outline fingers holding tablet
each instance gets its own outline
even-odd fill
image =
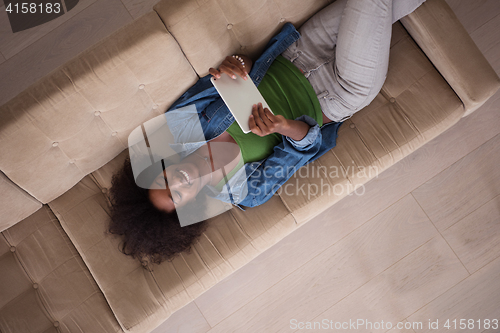
[[[209,73],[213,75],[218,80],[222,74],[225,73],[233,79],[236,79],[236,75],[240,76],[245,80],[247,80],[247,73],[244,64],[235,58],[228,55],[220,65],[218,70],[213,68],[209,68]]]
[[[268,135],[272,133],[279,133],[281,129],[286,121],[283,116],[276,116],[267,108],[263,108],[262,104],[258,103],[253,105],[252,109],[252,113],[249,118],[249,125],[251,132],[259,136],[264,136]]]

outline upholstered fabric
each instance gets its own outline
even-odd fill
[[[19,222],[20,221],[29,216],[41,208],[42,204],[24,191],[11,181],[0,171],[0,193],[2,194],[2,198],[0,201],[0,232]]]
[[[68,190],[86,175],[104,165],[112,158],[128,147],[128,135],[136,127],[145,121],[163,113],[166,108],[197,80],[196,75],[156,13],[151,12],[134,21],[42,79],[0,108],[0,169],[15,183],[42,203],[47,203]]]
[[[99,288],[56,218],[47,205],[45,205],[35,213],[2,233],[0,240],[0,332],[6,333],[30,332],[34,333],[63,332],[122,332]]]

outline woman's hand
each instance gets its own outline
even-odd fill
[[[262,104],[260,103],[257,105],[253,105],[252,114],[249,119],[249,125],[251,132],[261,137],[274,133],[278,133],[291,138],[296,141],[302,140],[308,133],[310,126],[303,121],[291,120],[285,118],[281,115],[273,115],[268,108],[263,109]]]
[[[272,133],[280,133],[287,130],[286,129],[288,126],[288,120],[281,115],[273,115],[268,108],[263,109],[262,104],[260,103],[257,105],[254,104],[252,110],[252,114],[249,119],[249,126],[251,131],[255,134],[262,137],[268,135]]]
[[[236,74],[246,80],[246,75],[250,72],[252,65],[251,59],[243,55],[238,55],[243,59],[244,65],[240,61],[235,58],[231,56],[226,57],[219,67],[219,69],[210,68],[209,73],[213,75],[217,79],[219,79],[223,72],[232,78],[236,80]]]

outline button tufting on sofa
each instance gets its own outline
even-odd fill
[[[39,210],[0,234],[0,281],[0,332],[31,332],[35,333],[50,332],[54,333],[61,331],[52,327],[58,327],[67,332],[84,332],[123,333],[104,296],[74,245],[59,223],[58,219],[48,205],[43,205]],[[4,252],[17,248],[22,249],[14,254]],[[85,228],[82,222],[81,227]]]
[[[100,115],[100,111],[95,111],[94,114],[95,116],[99,116]]]

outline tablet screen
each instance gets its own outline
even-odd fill
[[[249,75],[247,75],[247,81],[236,74],[236,79],[230,78],[228,74],[223,73],[219,79],[215,79],[212,75],[211,81],[229,109],[240,127],[244,133],[250,132],[248,121],[250,116],[252,113],[252,106],[255,104],[262,103],[263,108],[267,108],[272,112],[267,103],[253,82]]]

